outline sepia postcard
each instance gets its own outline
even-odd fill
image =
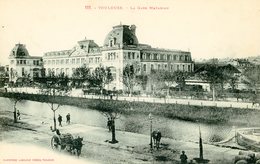
[[[0,164],[35,164],[100,163],[104,164],[125,163],[166,163],[183,164],[200,163],[223,164],[260,164],[260,11],[260,0],[104,0],[0,0]]]

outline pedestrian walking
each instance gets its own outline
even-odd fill
[[[109,132],[111,131],[112,122],[113,121],[109,119],[111,118],[108,118],[107,125]]]
[[[59,113],[58,118],[59,126],[63,127],[62,126],[62,123],[61,125],[62,121],[62,117]]]
[[[17,111],[17,119],[21,120],[20,119],[20,113],[18,109]]]
[[[67,118],[66,123],[69,124],[70,124],[70,114],[69,112],[66,116],[66,120]]]
[[[187,164],[187,160],[188,158],[185,153],[185,151],[182,151],[182,152],[181,156],[180,154],[181,164]]]

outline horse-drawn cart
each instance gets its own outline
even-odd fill
[[[51,141],[51,145],[52,149],[60,151],[63,150],[65,150],[71,153],[72,154],[76,154],[78,157],[81,153],[81,149],[83,145],[82,140],[83,142],[83,138],[79,137],[78,137],[74,139],[72,135],[68,133],[66,134],[56,134],[52,137]]]

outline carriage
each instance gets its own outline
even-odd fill
[[[70,133],[65,133],[67,134],[56,134],[52,137],[51,142],[51,146],[53,150],[59,150],[57,151],[65,150],[71,153],[72,154],[76,154],[78,157],[81,153],[81,149],[83,145],[82,140],[83,142],[83,138],[80,137],[74,138],[73,137]]]

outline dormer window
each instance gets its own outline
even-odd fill
[[[109,43],[109,47],[112,47],[113,45],[113,40],[110,40]]]
[[[116,45],[116,38],[113,38],[113,45]]]

